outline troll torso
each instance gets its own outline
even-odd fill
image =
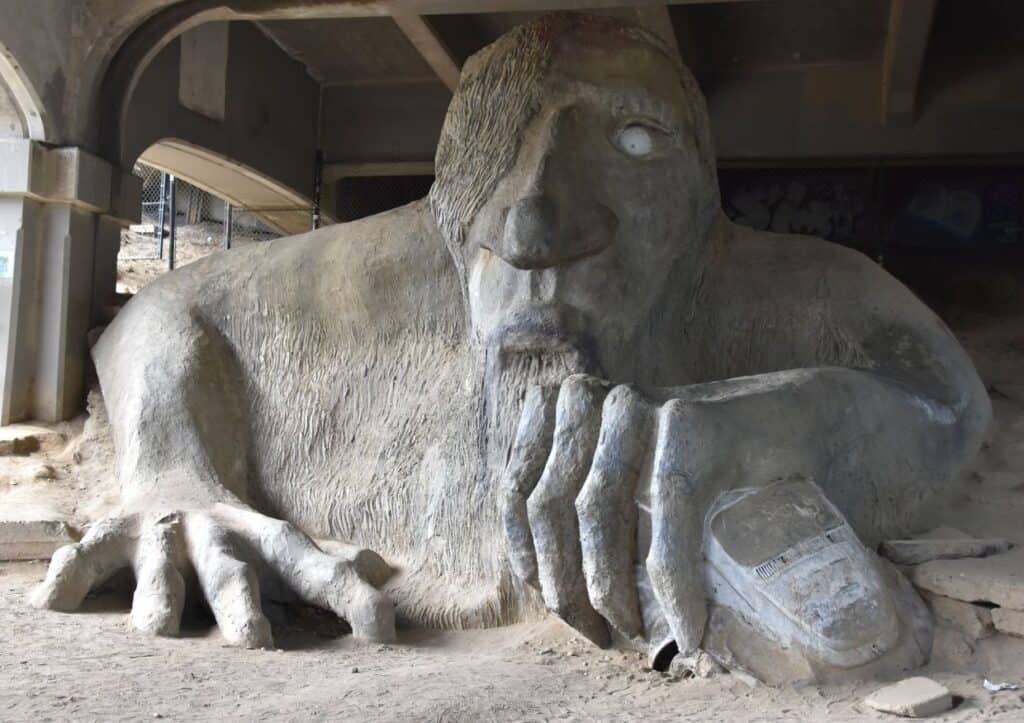
[[[516,587],[508,573],[494,490],[508,452],[524,389],[531,383],[555,383],[576,369],[526,360],[498,374],[497,391],[487,389],[487,356],[470,341],[457,272],[423,201],[373,218],[210,257],[156,283],[132,303],[141,307],[150,295],[187,300],[190,310],[228,341],[243,381],[250,422],[250,501],[265,513],[292,521],[313,535],[339,539],[376,549],[401,570],[388,588],[403,616],[420,624],[446,626],[493,625],[543,611],[535,595]],[[677,385],[770,371],[827,364],[850,366],[868,361],[831,306],[856,294],[848,285],[862,264],[852,254],[820,242],[732,231],[710,258],[689,314],[680,315],[678,333],[684,344],[664,344],[665,350],[682,349],[687,373],[678,379],[657,381]],[[650,386],[650,378],[612,380]]]

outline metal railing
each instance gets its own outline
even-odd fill
[[[282,235],[259,218],[257,209],[236,206],[157,168],[140,163],[135,165],[134,173],[142,179],[141,225],[130,228],[137,235],[149,235],[154,239],[153,254],[122,257],[126,261],[146,261],[166,258],[168,269],[173,269],[178,262],[179,238],[183,231],[191,231],[191,235],[204,234],[208,243],[214,235],[220,240],[220,247],[230,248],[234,245],[271,240]]]

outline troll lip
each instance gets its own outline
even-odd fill
[[[576,351],[586,353],[593,349],[593,341],[586,329],[584,313],[568,304],[534,303],[521,306],[508,313],[505,320],[492,334],[490,340],[491,344],[504,352],[533,352],[544,351],[557,352]]]

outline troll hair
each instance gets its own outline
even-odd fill
[[[715,163],[706,102],[692,74],[660,38],[646,30],[613,17],[562,12],[549,14],[514,29],[468,58],[442,127],[435,158],[435,179],[428,197],[432,212],[463,278],[465,270],[461,250],[472,220],[516,161],[523,133],[542,105],[545,79],[560,39],[569,34],[596,33],[619,36],[646,44],[662,54],[676,69],[686,96],[690,101],[696,145],[708,190],[705,212],[710,219],[719,204]]]

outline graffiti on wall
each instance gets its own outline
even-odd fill
[[[1011,245],[1024,243],[1024,180],[999,173],[995,178],[986,174],[974,172],[939,180],[928,178],[919,179],[898,203],[889,234],[892,243],[913,246]]]
[[[754,169],[723,169],[720,174],[723,209],[737,223],[772,232],[809,234],[874,253],[884,247],[977,248],[1024,244],[1024,168],[1010,166],[890,167],[876,168],[764,170]]]
[[[952,190],[941,184],[925,181],[915,192],[904,210],[904,214],[915,221],[928,224],[940,231],[961,239],[968,239],[976,233],[982,218],[982,203],[977,194],[969,190]]]
[[[776,177],[736,179],[723,183],[723,205],[727,214],[737,223],[762,230],[784,233],[807,234],[846,244],[856,244],[863,231],[867,202],[859,188],[847,181],[824,177],[795,176],[788,178]]]

